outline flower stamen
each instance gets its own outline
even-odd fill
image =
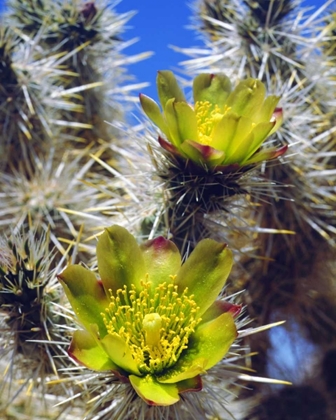
[[[109,306],[102,315],[109,335],[116,335],[123,339],[128,346],[140,372],[144,374],[157,374],[174,365],[182,353],[188,346],[189,337],[201,320],[197,315],[199,309],[193,299],[193,295],[188,296],[188,287],[182,293],[178,293],[178,286],[170,282],[158,284],[154,289],[149,281],[141,283],[143,289],[137,293],[134,284],[129,291],[126,284],[123,289],[118,289],[115,296],[111,290],[109,291],[111,300]]]

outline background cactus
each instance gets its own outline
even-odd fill
[[[142,116],[140,126],[131,126],[126,119],[136,99],[133,94],[145,85],[134,82],[126,67],[150,54],[125,57],[122,33],[132,13],[118,15],[103,2],[8,0],[9,7],[0,29],[0,162],[0,220],[1,232],[0,313],[2,366],[6,367],[0,388],[1,418],[21,418],[23,411],[30,418],[37,413],[36,396],[42,393],[39,417],[69,419],[151,418],[178,419],[201,418],[206,414],[219,419],[231,418],[229,411],[238,419],[299,418],[332,418],[334,387],[331,374],[335,344],[335,179],[335,8],[331,0],[316,12],[303,7],[299,0],[254,1],[250,0],[199,0],[193,4],[193,26],[204,42],[204,48],[175,48],[192,59],[183,61],[178,82],[184,86],[190,103],[190,80],[203,73],[225,73],[235,87],[241,79],[251,77],[264,83],[268,94],[281,96],[279,106],[284,109],[284,123],[265,147],[288,148],[287,153],[270,162],[265,159],[250,167],[238,167],[211,172],[203,166],[197,169],[176,156],[165,142],[158,143],[158,131]],[[185,256],[205,237],[227,242],[234,252],[236,264],[224,293],[234,293],[229,302],[242,302],[255,321],[251,324],[248,317],[239,320],[242,341],[232,348],[229,359],[210,371],[203,393],[183,396],[181,402],[168,408],[149,407],[113,374],[97,373],[78,366],[66,353],[70,338],[77,326],[71,309],[55,278],[69,262],[80,261],[95,271],[97,263],[94,252],[96,237],[105,227],[117,223],[125,226],[140,239],[151,239],[161,234],[174,240]],[[293,367],[281,372],[277,331],[307,345],[306,363],[316,366],[315,371],[303,368],[299,376]],[[253,383],[254,392],[239,390],[236,383],[252,383],[243,370],[252,368],[261,376],[292,380],[295,386],[279,390],[269,385]],[[287,318],[286,325],[254,337],[251,333],[263,325]],[[236,403],[227,395],[227,388],[241,396]],[[302,411],[302,399],[311,401],[308,412]],[[49,406],[63,401],[56,414]],[[249,358],[256,349],[260,354],[256,357]],[[279,408],[275,414],[271,408],[275,403]]]

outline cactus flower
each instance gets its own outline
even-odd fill
[[[123,382],[129,383],[138,395],[149,405],[169,406],[179,401],[181,392],[200,391],[202,387],[201,375],[220,361],[224,357],[237,335],[234,319],[241,307],[216,299],[224,284],[232,266],[232,253],[225,245],[210,239],[202,240],[183,264],[177,246],[160,236],[139,246],[133,236],[125,229],[119,226],[112,226],[104,231],[97,244],[98,275],[80,265],[69,265],[59,276],[62,286],[83,329],[75,331],[69,349],[69,355],[79,363],[95,371],[111,371]]]
[[[275,158],[286,152],[287,146],[279,148],[273,147],[261,148],[266,138],[276,131],[282,121],[282,110],[276,107],[280,98],[276,96],[265,97],[266,89],[263,83],[257,79],[248,78],[242,81],[233,89],[229,78],[222,74],[200,74],[193,80],[193,92],[194,106],[188,104],[183,93],[178,84],[174,75],[171,71],[159,71],[157,78],[158,94],[162,110],[154,100],[142,94],[140,100],[144,112],[161,131],[166,138],[159,137],[160,145],[173,154],[210,168],[233,165],[238,166],[244,166]]]

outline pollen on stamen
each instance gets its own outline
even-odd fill
[[[139,292],[133,284],[129,289],[126,285],[114,293],[110,290],[110,296],[111,302],[102,315],[108,334],[115,335],[123,339],[130,349],[132,356],[136,362],[140,371],[144,374],[158,374],[175,364],[183,350],[187,348],[189,337],[194,331],[201,319],[197,315],[199,309],[192,295],[188,295],[187,287],[182,293],[178,293],[178,286],[171,283],[175,276],[171,276],[168,282],[164,282],[153,288],[149,281],[141,282],[142,288]]]
[[[225,109],[223,113],[217,104],[213,104],[208,101],[197,101],[195,104],[195,112],[197,124],[198,138],[198,142],[204,145],[211,145],[211,135],[214,128],[217,124],[222,118],[229,109],[229,108]]]

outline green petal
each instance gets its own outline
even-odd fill
[[[261,108],[254,118],[254,122],[258,124],[259,123],[264,122],[268,122],[270,121],[274,111],[281,97],[272,95],[266,98]]]
[[[236,338],[237,336],[237,330],[231,313],[223,313],[223,314],[211,321],[200,325],[190,337],[187,354],[190,353],[194,359],[197,354],[198,357],[202,357],[207,359],[206,369],[209,369],[219,362],[225,355]]]
[[[271,132],[270,131],[270,135],[277,131],[277,130],[281,125],[283,121],[283,112],[282,108],[276,108],[272,115],[271,121],[275,121],[275,124]]]
[[[164,109],[164,113],[169,131],[169,135],[168,139],[172,142],[171,143],[177,147],[179,147],[182,142],[183,142],[183,138],[181,136],[178,123],[178,117],[175,109],[174,102],[175,104],[175,99],[171,99],[169,100],[168,100]]]
[[[162,375],[156,378],[161,383],[174,383],[193,378],[209,369],[220,361],[224,356],[237,336],[236,327],[231,313],[227,312],[220,315],[220,316],[208,322],[199,325],[194,334],[190,335],[188,347],[182,354],[176,364]]]
[[[262,123],[258,124],[253,130],[252,132],[254,137],[246,153],[245,157],[241,163],[243,164],[246,161],[258,150],[265,141],[272,130],[275,124],[275,120],[274,122]]]
[[[212,134],[212,140],[211,144],[215,149],[224,151],[226,154],[230,147],[235,136],[237,130],[238,124],[241,118],[237,114],[229,113],[223,117],[218,123],[215,128]]]
[[[230,95],[227,101],[227,105],[231,107],[231,111],[240,115],[245,116],[251,119],[258,113],[263,104],[265,96],[266,90],[264,84],[260,81],[256,79],[249,78],[240,82],[238,85]]]
[[[185,102],[179,102],[175,101],[173,105],[175,109],[180,136],[183,141],[187,139],[197,141],[198,137],[197,122],[195,113],[191,106]]]
[[[169,131],[160,109],[156,102],[147,96],[142,94],[140,96],[140,102],[143,109],[146,114],[157,127],[167,136],[169,135]]]
[[[100,342],[104,350],[112,361],[119,367],[125,371],[137,375],[142,375],[139,371],[136,363],[132,356],[131,351],[125,341],[118,336],[109,334],[103,338]]]
[[[222,74],[201,74],[196,76],[193,82],[193,86],[194,104],[198,101],[208,101],[214,105],[218,105],[222,109],[232,89],[230,79],[226,75]]]
[[[95,371],[118,370],[118,368],[112,361],[108,356],[104,350],[98,345],[92,334],[86,331],[78,330],[74,332],[70,346],[68,352],[71,357],[81,364]]]
[[[136,392],[148,405],[167,406],[174,404],[179,401],[180,397],[179,398],[178,388],[176,384],[162,384],[157,382],[154,378],[149,375],[145,377],[141,377],[130,375],[129,378],[131,384]]]
[[[98,270],[106,292],[110,289],[114,292],[119,289],[122,289],[124,285],[130,286],[132,283],[139,289],[141,286],[141,280],[145,280],[146,271],[141,251],[135,239],[125,228],[115,225],[106,229],[103,234],[99,237],[97,245],[97,250]]]
[[[228,313],[229,312],[234,317],[236,317],[241,311],[242,306],[240,305],[233,304],[227,301],[220,299],[218,299],[212,304],[202,316],[202,320],[201,323],[205,323],[210,321],[216,318],[224,313]]]
[[[181,258],[179,250],[174,243],[162,237],[157,238],[146,242],[140,248],[142,252],[145,263],[147,273],[149,274],[149,279],[152,283],[152,286],[155,287],[161,283],[171,281],[170,276],[175,275],[181,266]]]
[[[180,358],[174,366],[156,378],[158,382],[170,384],[175,383],[193,378],[199,375],[199,374],[206,373],[207,359],[203,358],[198,358],[190,360],[191,358],[187,359],[182,356]]]
[[[237,336],[237,330],[231,313],[224,313],[213,320],[203,324],[199,325],[194,334],[191,335],[189,339],[188,348],[181,356],[178,363],[185,365],[189,364],[192,365],[195,359],[203,359],[206,361],[203,369],[209,369],[219,362],[225,355],[236,338]]]
[[[233,159],[231,156],[236,155],[244,157],[250,145],[249,141],[247,140],[253,128],[253,123],[251,119],[244,117],[240,117],[238,122],[234,136],[231,141],[232,142],[228,145],[227,152],[227,156],[231,162],[236,162],[237,158]]]
[[[210,239],[204,239],[198,243],[196,247],[187,260],[182,266],[177,275],[176,282],[181,292],[188,286],[189,293],[194,295],[194,300],[200,308],[199,312],[200,316],[207,310],[216,299],[219,293],[223,287],[230,272],[233,264],[232,252],[227,248],[226,244],[220,243]]]
[[[99,332],[104,336],[106,333],[106,328],[101,315],[100,314],[108,307],[109,303],[102,284],[96,277],[94,273],[87,269],[79,265],[69,265],[58,277],[60,280],[69,301],[73,309],[79,320],[87,330],[89,329],[91,324],[98,324]]]
[[[163,70],[158,72],[157,77],[157,84],[158,94],[162,109],[165,109],[166,104],[168,100],[173,99],[177,101],[185,101],[185,97],[183,93],[178,84],[173,72],[167,70]]]

